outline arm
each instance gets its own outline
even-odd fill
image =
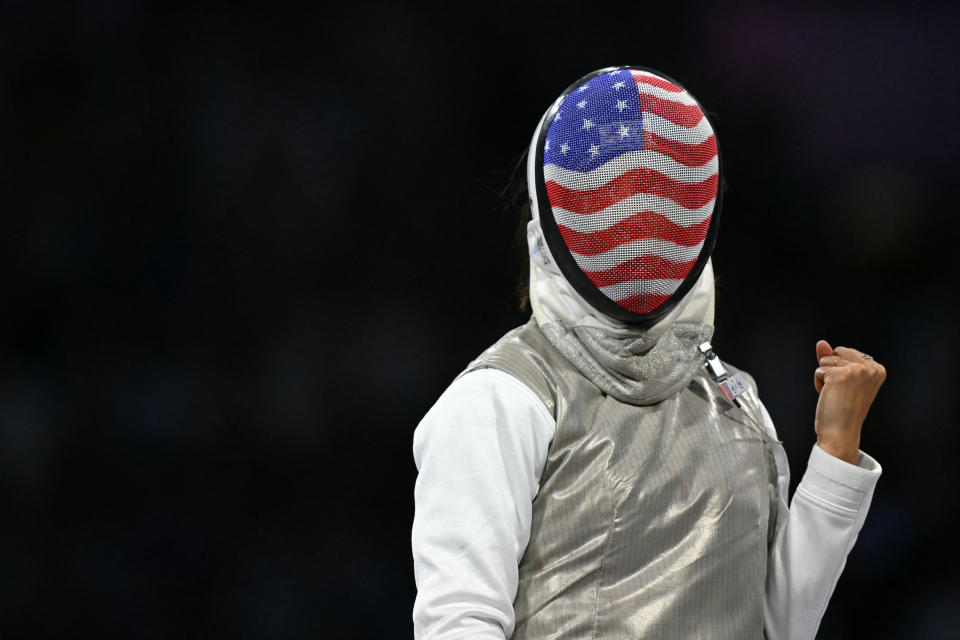
[[[766,591],[765,622],[767,637],[771,640],[797,640],[814,638],[847,557],[864,522],[881,469],[878,463],[859,449],[860,433],[868,411],[886,375],[885,369],[871,358],[856,350],[843,347],[833,348],[822,339],[815,345],[819,364],[814,375],[815,390],[820,394],[815,417],[816,444],[809,459],[807,469],[795,493],[792,504],[787,510],[788,468],[782,446],[774,448],[778,471],[778,525],[769,555]],[[772,421],[764,408],[763,417],[768,431],[775,436]]]
[[[495,369],[483,369],[463,375],[451,385],[417,427],[414,437],[414,457],[419,473],[415,488],[415,514],[412,533],[414,569],[418,592],[413,613],[415,639],[424,640],[465,637],[502,640],[512,635],[514,623],[513,601],[517,590],[519,562],[529,540],[533,498],[539,489],[539,480],[556,423],[533,392],[511,375]]]
[[[778,469],[779,511],[774,541],[769,551],[765,603],[765,629],[768,640],[814,639],[827,605],[869,509],[874,488],[881,472],[881,466],[867,454],[860,452],[857,466],[850,464],[825,452],[819,445],[814,445],[805,473],[788,508],[789,467],[782,446],[776,444],[774,451]],[[768,431],[775,437],[772,421],[764,408],[763,415]]]

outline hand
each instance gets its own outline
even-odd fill
[[[865,358],[861,352],[847,347],[832,348],[825,340],[821,340],[815,345],[819,366],[815,371],[814,380],[816,391],[820,395],[816,411],[815,429],[820,447],[827,452],[852,464],[857,464],[861,428],[870,407],[886,376],[884,367],[871,358]]]

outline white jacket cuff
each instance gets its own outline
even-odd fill
[[[857,512],[869,502],[873,490],[882,471],[880,464],[866,453],[859,451],[858,465],[853,465],[831,455],[818,446],[814,444],[801,485],[807,494],[829,505],[835,506],[847,512]]]

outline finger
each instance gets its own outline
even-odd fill
[[[861,360],[864,360],[862,352],[856,349],[841,346],[835,348],[834,353],[838,355],[842,358],[853,362],[857,362]]]
[[[818,394],[820,393],[825,383],[825,370],[818,367],[814,373],[814,381],[815,389]]]
[[[830,355],[834,355],[834,350],[826,340],[819,340],[816,345],[816,349],[817,357],[818,361],[824,357]]]
[[[834,367],[818,367],[815,371],[814,381],[818,394],[831,378],[832,375],[838,373],[838,368]]]
[[[845,360],[838,355],[829,355],[820,359],[819,363],[821,367],[844,366],[845,364],[849,364],[849,361]]]

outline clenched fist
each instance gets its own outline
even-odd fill
[[[820,395],[816,411],[815,426],[819,446],[827,452],[852,464],[857,464],[861,428],[869,409],[886,377],[886,372],[883,366],[857,350],[845,347],[832,348],[825,340],[820,340],[816,346],[819,367],[815,370],[814,381],[816,390]]]

